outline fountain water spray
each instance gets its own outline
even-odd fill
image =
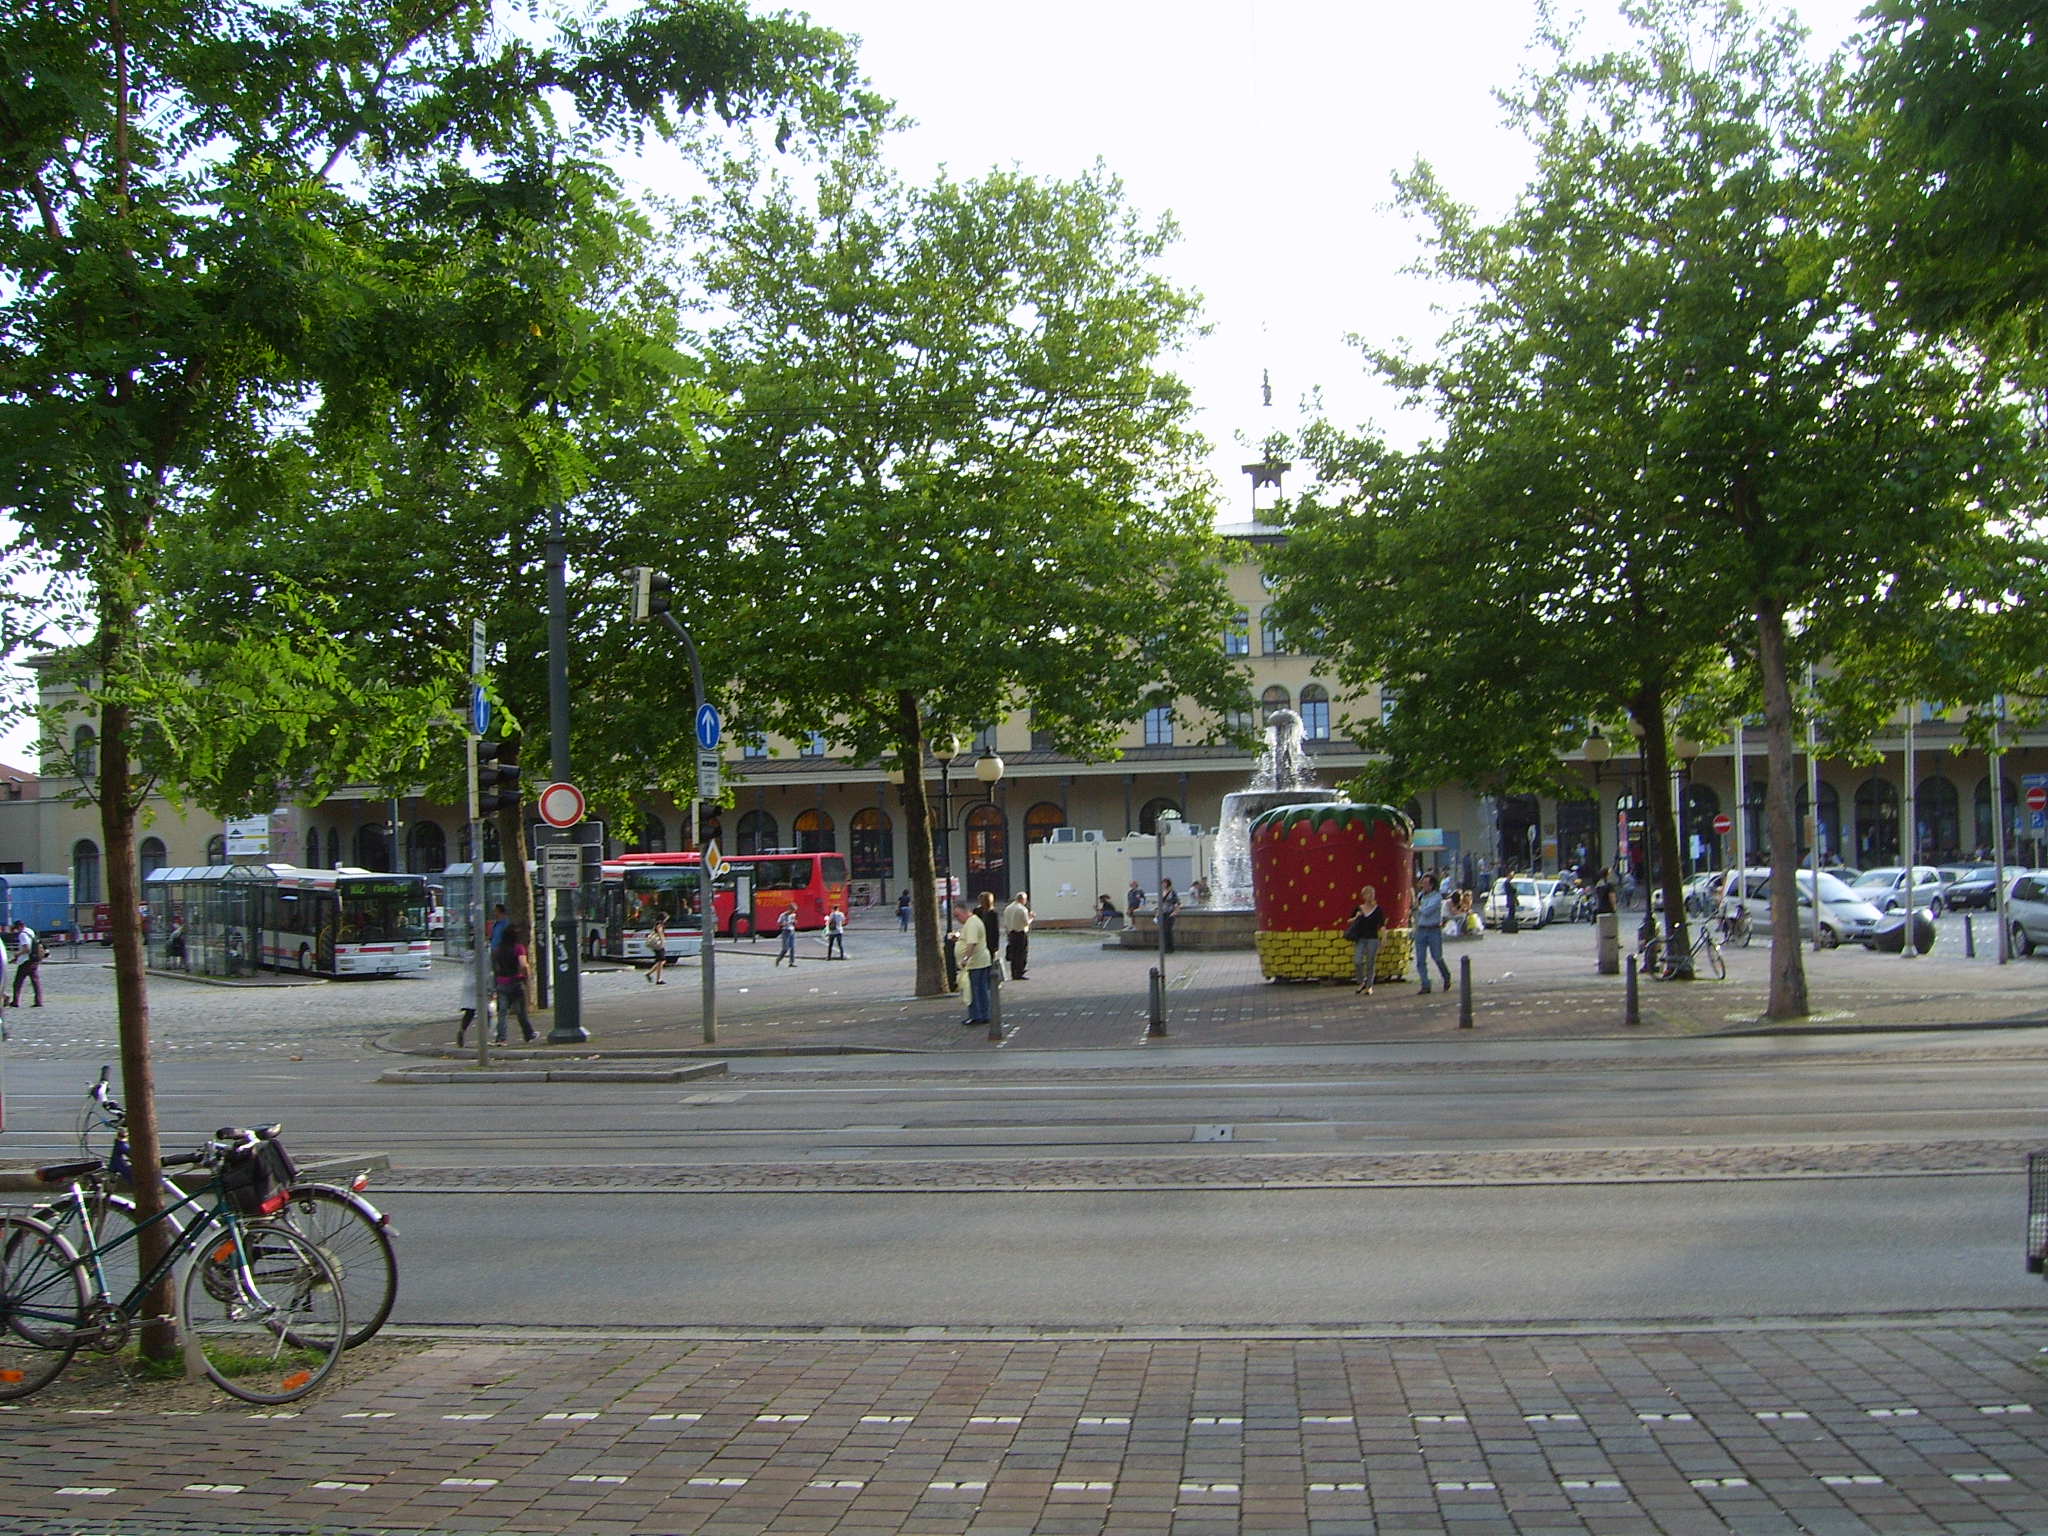
[[[1347,798],[1339,791],[1314,784],[1314,766],[1305,749],[1301,718],[1295,711],[1282,709],[1273,713],[1266,728],[1266,744],[1256,762],[1253,778],[1246,789],[1224,795],[1216,843],[1216,862],[1211,905],[1225,909],[1250,909],[1254,903],[1248,825],[1259,813],[1285,805],[1340,802]]]

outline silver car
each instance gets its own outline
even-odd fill
[[[1904,907],[1907,897],[1907,870],[1902,866],[1866,869],[1856,880],[1851,888],[1881,912],[1889,912]],[[1913,866],[1911,879],[1913,907],[1939,917],[1945,905],[1945,882],[1934,866]]]
[[[2007,891],[2007,916],[2012,953],[2021,956],[2031,955],[2037,946],[2048,945],[2048,871],[2032,870],[2016,877]]]
[[[1846,942],[1874,945],[1886,918],[1858,891],[1824,872],[1819,875],[1821,941],[1831,947]],[[1771,923],[1771,871],[1754,868],[1742,872],[1741,895],[1755,932],[1768,933]],[[1814,880],[1811,870],[1800,869],[1796,878],[1802,930],[1812,924]]]

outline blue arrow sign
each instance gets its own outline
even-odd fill
[[[722,736],[722,720],[719,712],[714,705],[707,703],[700,706],[697,712],[695,724],[697,741],[704,752],[718,749]]]
[[[471,700],[472,731],[479,736],[487,734],[492,717],[492,706],[481,684],[473,685]]]

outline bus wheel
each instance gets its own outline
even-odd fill
[[[297,969],[302,974],[311,974],[313,970],[313,959],[311,947],[303,943],[298,950],[297,959]]]

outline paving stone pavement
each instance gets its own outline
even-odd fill
[[[243,1404],[156,1423],[15,1404],[0,1411],[0,1532],[247,1532],[758,1533],[1160,1533],[1164,1536],[1419,1533],[2013,1533],[2048,1530],[2048,1402],[2031,1327],[1869,1320],[1840,1327],[1725,1326],[1714,1331],[1550,1331],[1443,1337],[960,1338],[941,1333],[830,1339],[504,1338],[446,1340],[286,1411],[252,1412]]]

